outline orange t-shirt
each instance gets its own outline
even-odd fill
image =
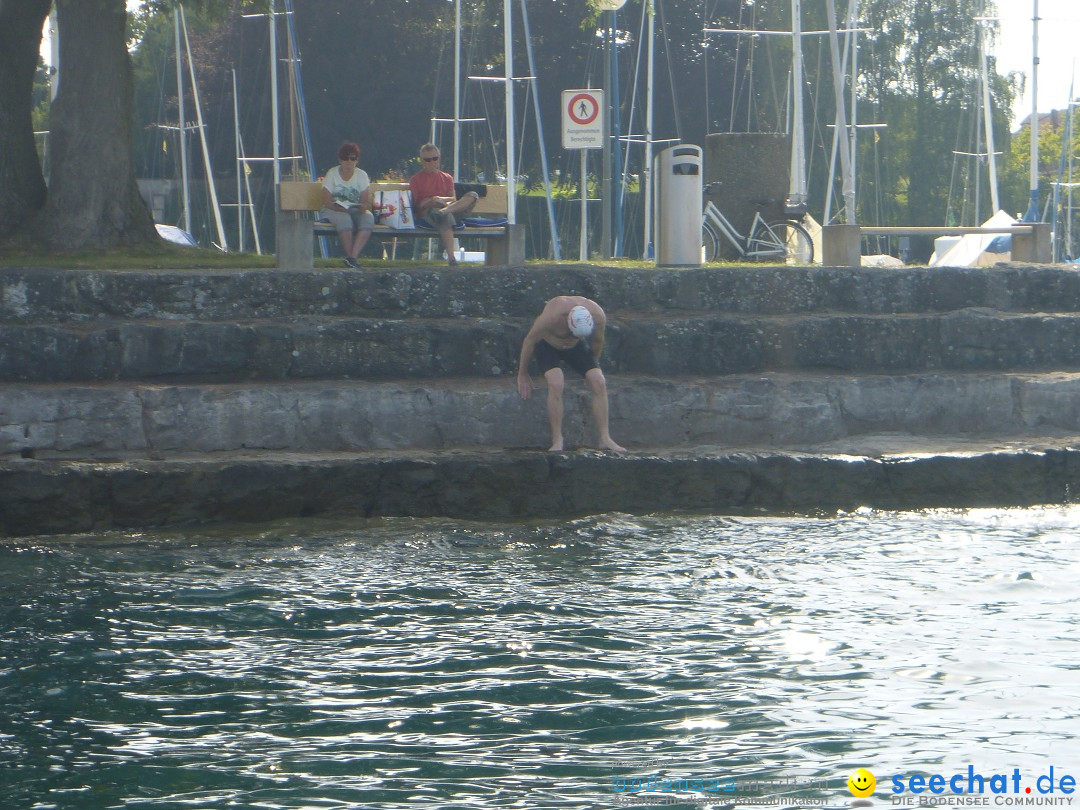
[[[410,178],[409,183],[414,215],[418,217],[423,215],[421,203],[428,198],[439,196],[455,197],[453,176],[448,173],[441,171],[432,172],[426,171],[420,171]]]

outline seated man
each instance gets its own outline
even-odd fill
[[[437,230],[443,247],[447,255],[450,267],[457,265],[454,249],[453,230],[457,223],[457,217],[467,214],[476,204],[479,198],[475,191],[468,191],[460,198],[455,197],[453,176],[439,169],[440,151],[436,145],[429,143],[420,148],[421,171],[412,176],[409,181],[414,215],[417,219],[423,218]]]

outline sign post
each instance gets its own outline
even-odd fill
[[[588,192],[587,171],[587,149],[603,148],[604,139],[604,95],[602,90],[564,90],[562,94],[562,144],[564,149],[581,149],[581,201],[579,255],[582,262],[588,259],[587,211]]]

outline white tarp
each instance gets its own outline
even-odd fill
[[[156,224],[156,229],[160,237],[168,241],[185,246],[198,247],[197,243],[194,238],[190,233],[175,226],[160,224]]]
[[[998,262],[1008,262],[1011,257],[1011,236],[1006,234],[967,234],[960,237],[942,237],[935,241],[935,251],[929,262],[929,266],[963,267],[992,265]],[[980,227],[1006,227],[1016,224],[1017,220],[1005,212],[1000,210]],[[1004,253],[998,248],[1005,246]]]

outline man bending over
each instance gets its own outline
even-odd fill
[[[529,364],[534,356],[547,384],[547,409],[552,441],[549,451],[563,451],[564,441],[562,431],[564,374],[560,364],[564,363],[582,375],[592,392],[592,411],[598,432],[600,448],[618,453],[626,452],[624,448],[614,442],[609,434],[606,380],[597,362],[603,350],[606,321],[604,310],[592,300],[578,296],[560,296],[549,300],[532,325],[522,344],[517,379],[519,395],[526,400],[531,397],[532,387]]]

